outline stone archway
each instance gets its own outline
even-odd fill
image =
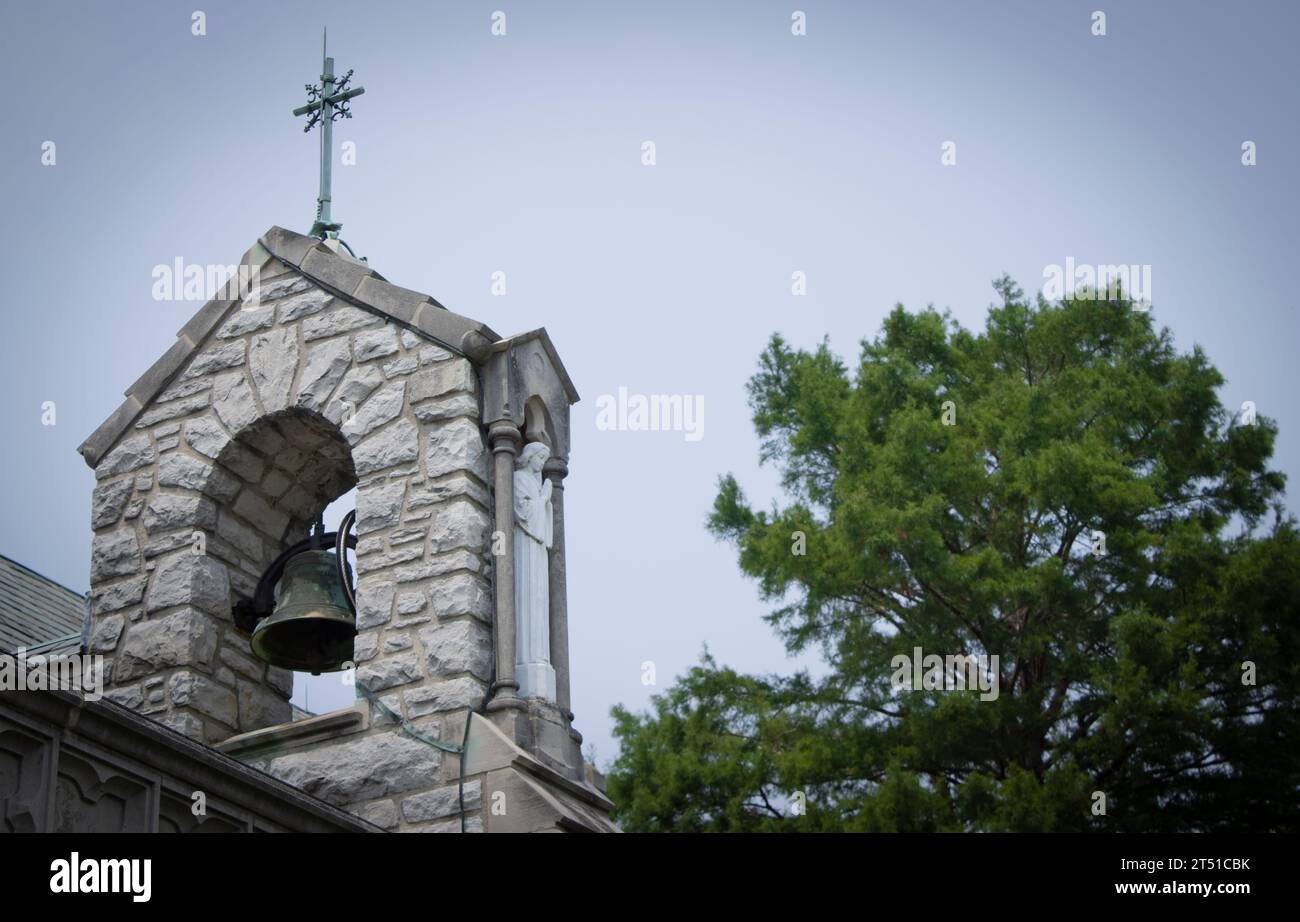
[[[213,477],[235,477],[240,487],[233,500],[218,510],[216,533],[223,540],[217,550],[229,567],[257,579],[283,547],[302,539],[327,505],[356,485],[357,478],[349,444],[337,426],[316,412],[296,407],[261,416],[218,449]],[[244,581],[232,578],[232,588],[240,595],[248,595]],[[212,433],[217,445],[223,435]]]
[[[222,292],[179,329],[176,343],[127,389],[125,402],[78,448],[95,472],[91,560],[92,652],[105,654],[108,697],[194,739],[203,740],[304,791],[341,805],[390,830],[451,831],[613,828],[603,816],[611,807],[584,770],[568,696],[563,490],[569,452],[570,407],[579,397],[543,328],[503,340],[482,323],[454,314],[426,295],[400,288],[325,242],[273,227],[244,257],[258,288],[241,302],[242,293]],[[357,683],[370,691],[354,706],[309,722],[286,725],[292,675],[254,660],[231,620],[232,599],[248,595],[274,552],[303,535],[319,508],[356,481]],[[553,451],[542,472],[552,482],[555,540],[548,563],[552,656],[558,678],[555,700],[516,697],[510,542],[494,557],[493,526],[509,534],[513,458],[528,440],[546,441]],[[510,804],[509,813],[485,810],[489,794]]]
[[[232,599],[249,597],[264,569],[283,548],[305,536],[316,515],[334,498],[357,486],[357,680],[384,694],[387,705],[418,721],[481,703],[490,676],[491,606],[487,457],[479,417],[477,376],[471,362],[372,312],[350,304],[293,272],[263,280],[246,304],[235,305],[97,465],[92,574],[95,649],[108,657],[108,696],[193,737],[212,742],[290,720],[291,674],[255,659],[231,618]]]
[[[537,441],[543,442],[552,453],[556,450],[557,441],[554,427],[544,400],[539,395],[533,395],[526,400],[524,407],[524,423],[521,433],[524,442]]]

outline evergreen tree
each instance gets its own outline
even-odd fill
[[[1269,418],[1237,419],[1216,397],[1223,379],[1198,346],[1185,354],[1131,302],[1086,295],[1056,303],[1029,299],[1005,276],[981,333],[964,330],[945,313],[894,309],[851,371],[825,344],[806,352],[773,337],[748,388],[762,459],[781,470],[785,504],[756,511],[732,476],[723,476],[708,527],[738,548],[739,565],[775,608],[767,618],[792,653],[819,649],[828,669],[785,676],[742,676],[706,656],[642,715],[614,708],[620,751],[608,782],[627,830],[1115,831],[1300,829],[1300,534],[1281,506],[1284,477],[1267,467],[1277,430]],[[998,655],[998,695],[895,687],[893,662],[918,647],[935,654]]]

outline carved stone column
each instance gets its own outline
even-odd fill
[[[553,485],[552,501],[553,511],[553,541],[549,557],[550,652],[551,662],[556,674],[556,703],[569,721],[573,719],[570,700],[570,678],[568,633],[563,488],[563,481],[568,473],[567,462],[561,458],[550,458],[544,466],[543,471]]]
[[[518,682],[515,675],[516,641],[513,545],[513,481],[515,460],[521,441],[520,430],[508,421],[497,421],[490,425],[489,432],[494,468],[495,534],[493,538],[494,548],[502,551],[494,556],[495,622],[496,677],[487,709],[491,711],[525,707],[525,702],[518,697]]]

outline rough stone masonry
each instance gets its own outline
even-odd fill
[[[501,500],[493,463],[528,440],[544,439],[560,463],[547,471],[558,486],[567,470],[568,406],[577,397],[543,331],[508,340],[417,293],[390,285],[365,265],[314,239],[273,228],[243,259],[256,268],[257,285],[243,297],[210,301],[179,333],[176,345],[127,391],[127,401],[80,449],[95,471],[91,567],[92,651],[106,655],[106,697],[196,740],[219,747],[315,796],[346,808],[387,829],[449,831],[555,825],[608,826],[607,805],[583,765],[568,709],[567,624],[559,611],[563,681],[561,701],[519,700],[500,638],[512,636],[510,600],[493,578],[510,560],[493,560],[491,538]],[[256,659],[231,619],[232,600],[251,596],[258,578],[284,547],[302,538],[326,504],[357,486],[357,680],[384,703],[291,722],[292,674]],[[524,771],[481,763],[478,777],[466,777],[474,755],[450,754],[421,741],[420,735],[456,744],[472,739],[507,766],[523,757]],[[553,591],[563,600],[563,557],[552,562]],[[500,796],[489,806],[484,793],[493,771]],[[521,801],[510,818],[510,796]]]

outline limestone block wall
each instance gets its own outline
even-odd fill
[[[277,728],[233,739],[220,748],[240,761],[335,806],[340,807],[388,831],[462,833],[460,756],[435,748],[397,729],[391,721],[374,715],[360,705],[354,714],[336,714],[303,720],[291,728]],[[464,832],[484,832],[485,772],[477,771],[463,778]],[[463,709],[418,719],[422,732],[459,746],[470,711]]]
[[[304,537],[320,509],[357,485],[358,681],[378,692],[391,709],[436,737],[446,716],[481,705],[492,673],[488,456],[480,426],[477,377],[469,360],[268,262],[262,266],[258,287],[200,336],[194,352],[95,467],[91,577],[94,652],[107,655],[107,696],[194,738],[210,742],[290,720],[291,674],[258,661],[231,622],[232,600],[250,595],[259,576],[283,547]]]
[[[441,722],[442,741],[462,748],[449,753],[394,728],[391,722],[374,722],[369,711],[359,708],[246,734],[218,746],[233,757],[295,787],[354,814],[387,831],[447,833],[569,831],[618,831],[608,816],[613,805],[586,772],[573,779],[567,770],[500,728],[490,717],[464,710],[446,714]]]

